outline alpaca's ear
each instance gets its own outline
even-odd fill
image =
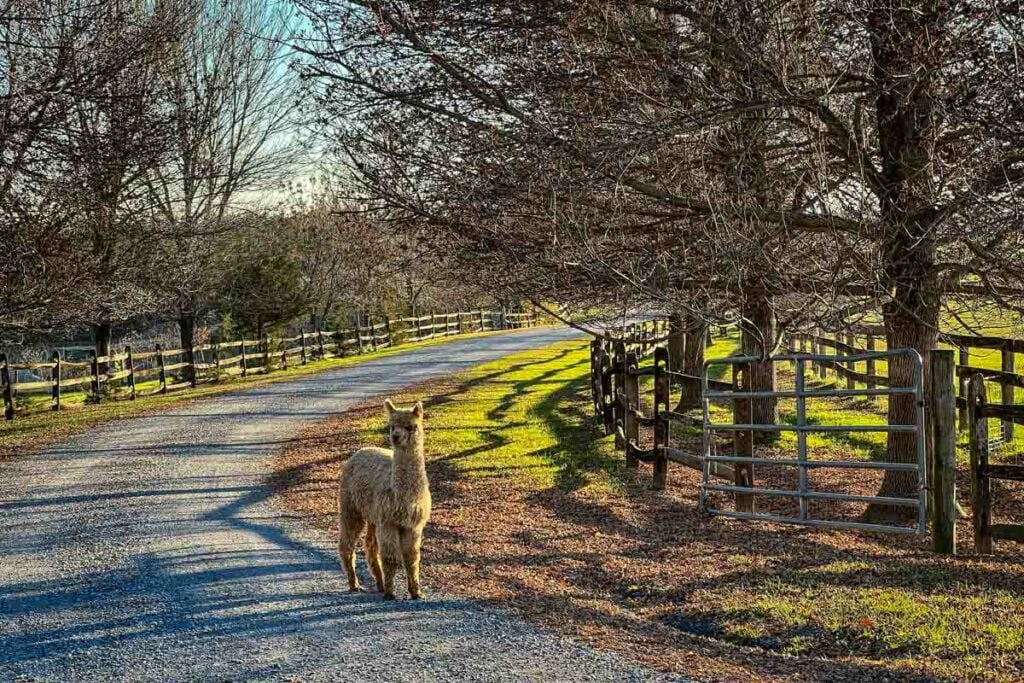
[[[385,399],[384,405],[389,416],[393,414],[397,410],[395,406],[390,399]]]
[[[422,418],[424,411],[422,401],[418,401],[413,408],[412,411],[413,416],[417,418]]]

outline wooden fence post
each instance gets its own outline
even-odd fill
[[[282,337],[280,341],[281,354],[280,359],[281,366],[280,370],[288,370],[287,357],[287,350],[288,352],[287,339]]]
[[[614,434],[614,405],[615,397],[613,385],[613,377],[614,361],[613,356],[609,352],[609,344],[608,340],[601,340],[601,394],[604,402],[602,406],[602,419],[606,434]]]
[[[219,380],[221,369],[220,353],[221,343],[213,344],[212,354],[213,352],[214,369],[215,379]]]
[[[240,363],[240,374],[243,378],[247,376],[247,370],[246,341],[243,334],[241,339],[240,348],[240,354],[241,358]]]
[[[369,327],[371,339],[371,344],[373,352],[376,353],[378,350],[377,334],[376,327],[373,322],[372,316],[368,320]]]
[[[394,340],[392,334],[389,315],[384,315],[385,332],[388,346],[394,346]]]
[[[54,351],[52,356],[53,368],[51,368],[51,381],[52,385],[51,390],[51,410],[58,411],[61,409],[61,392],[60,387],[62,370],[61,365],[61,359],[58,352]]]
[[[358,354],[362,355],[364,352],[363,338],[361,325],[360,322],[360,317],[357,313],[357,320],[355,328],[356,333],[357,337],[358,349]]]
[[[636,351],[631,351],[626,354],[623,376],[624,388],[623,423],[625,439],[626,465],[635,469],[639,464],[632,450],[632,444],[639,444],[639,423],[636,412],[640,409],[639,395],[638,356]]]
[[[12,383],[9,364],[6,354],[0,354],[0,383],[2,386],[5,420],[13,420],[15,416],[15,412],[12,393]]]
[[[866,349],[869,353],[875,351],[875,336],[869,332],[866,338]],[[870,376],[875,376],[876,364],[874,359],[868,359],[866,363],[866,373]],[[867,386],[868,390],[876,388],[876,383],[869,379]]]
[[[306,334],[303,328],[300,332],[301,356],[301,365],[307,365],[307,355]]]
[[[662,414],[670,410],[670,397],[669,354],[666,347],[657,347],[654,352],[654,403],[653,407],[654,429],[654,456],[655,454],[653,481],[654,489],[665,489],[667,477],[667,455],[666,450],[669,444],[669,433],[670,423]]]
[[[317,336],[319,353],[319,357],[321,360],[325,358],[325,353],[322,330],[319,327],[317,330]]]
[[[1001,368],[1002,372],[1012,374],[1015,372],[1015,354],[1012,350],[1004,349],[1001,352]],[[1001,401],[1003,405],[1013,405],[1015,402],[1015,387],[1012,383],[1001,382]],[[1012,420],[1002,420],[1001,432],[1004,442],[1009,443],[1014,440],[1015,425]]]
[[[127,376],[131,400],[135,400],[137,396],[135,376],[134,361],[132,349],[130,345],[126,345],[125,348]]]
[[[158,370],[159,393],[163,394],[167,392],[166,383],[166,377],[164,357],[161,345],[157,342],[155,349],[156,359]]]
[[[95,401],[99,402],[100,398],[99,393],[100,389],[99,374],[99,369],[98,356],[94,350],[90,352],[90,361],[91,391]]]
[[[265,336],[263,340],[262,357],[265,374],[271,372],[271,341],[269,336]]]
[[[991,481],[987,474],[989,459],[989,437],[988,420],[981,414],[987,402],[987,391],[983,375],[977,374],[969,379],[967,396],[968,412],[971,479],[972,512],[975,544],[975,549],[978,554],[991,554],[993,549],[993,539],[991,531]]]
[[[615,446],[617,450],[622,450],[626,447],[622,439],[624,432],[624,411],[623,406],[626,400],[625,395],[625,344],[620,341],[614,343],[613,378],[613,417],[615,440]]]
[[[479,309],[479,331],[483,332],[485,328],[484,317],[484,313],[483,309]]]
[[[955,527],[956,513],[955,485],[956,449],[956,405],[954,392],[955,360],[953,352],[948,350],[931,350],[928,355],[930,374],[930,408],[933,448],[932,516],[933,524],[934,550],[939,553],[956,554],[956,531]]]
[[[191,388],[195,388],[197,386],[198,372],[195,361],[195,348],[193,346],[188,349],[187,361],[189,370],[189,383]]]
[[[959,397],[963,398],[964,402],[959,411],[959,430],[964,431],[968,429],[969,425],[969,418],[968,391],[969,377],[965,374],[960,372],[958,367],[958,375]],[[967,346],[961,346],[957,348],[959,353],[958,362],[958,366],[969,366],[970,363],[969,350]]]
[[[734,431],[734,453],[736,457],[752,458],[754,454],[754,435],[751,430]],[[735,398],[733,404],[733,424],[751,424],[753,419],[752,410],[752,400],[748,398]],[[750,390],[750,363],[741,365],[733,364],[732,381],[735,392],[744,392]],[[753,464],[737,462],[734,467],[735,476],[734,485],[742,487],[753,487],[754,477]],[[735,497],[735,507],[738,512],[755,512],[754,495],[750,493],[737,493]]]
[[[848,348],[848,354],[852,355],[856,352],[854,350],[855,344],[855,338],[852,332],[848,332],[846,336],[846,341]],[[851,374],[847,376],[846,388],[849,390],[854,390],[856,386],[855,381]],[[847,369],[851,372],[856,372],[856,362],[851,361],[847,363]]]

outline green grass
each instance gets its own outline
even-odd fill
[[[163,395],[140,396],[134,401],[123,398],[94,404],[85,403],[83,394],[68,394],[66,398],[62,395],[62,410],[54,412],[46,409],[19,413],[13,421],[0,421],[0,458],[22,454],[40,446],[85,430],[97,424],[161,409],[196,399],[249,388],[361,363],[367,360],[389,356],[409,349],[446,343],[460,339],[498,334],[503,332],[485,332],[436,339],[388,348],[372,353],[313,361],[304,366],[295,365],[284,371],[233,378]],[[155,381],[137,385],[140,392],[156,388]],[[39,396],[37,408],[49,406],[48,398]]]
[[[588,426],[593,420],[588,394],[589,350],[586,343],[574,341],[514,355],[476,368],[430,394],[426,412],[429,454],[438,456],[459,475],[469,477],[502,477],[517,486],[573,490],[586,486],[615,486],[612,474],[619,462],[609,438],[598,439]],[[386,419],[382,412],[365,420],[360,426],[362,441],[384,443]],[[418,391],[395,397],[398,403],[411,403],[423,397]]]

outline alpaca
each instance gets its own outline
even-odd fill
[[[362,590],[355,569],[355,546],[365,526],[367,530],[365,556],[378,590],[383,593],[386,600],[394,599],[394,577],[400,562],[404,564],[411,599],[419,599],[422,594],[419,583],[419,570],[422,533],[431,512],[431,499],[424,461],[423,408],[420,401],[410,410],[397,409],[389,399],[384,403],[389,417],[390,442],[394,451],[371,447],[358,450],[343,464],[339,487],[339,556],[347,574],[350,591]]]

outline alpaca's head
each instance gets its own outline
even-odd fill
[[[389,426],[390,442],[393,448],[398,449],[405,448],[413,444],[422,433],[423,415],[423,407],[421,402],[417,402],[411,409],[398,409],[390,400],[386,400],[385,405],[389,418]]]

